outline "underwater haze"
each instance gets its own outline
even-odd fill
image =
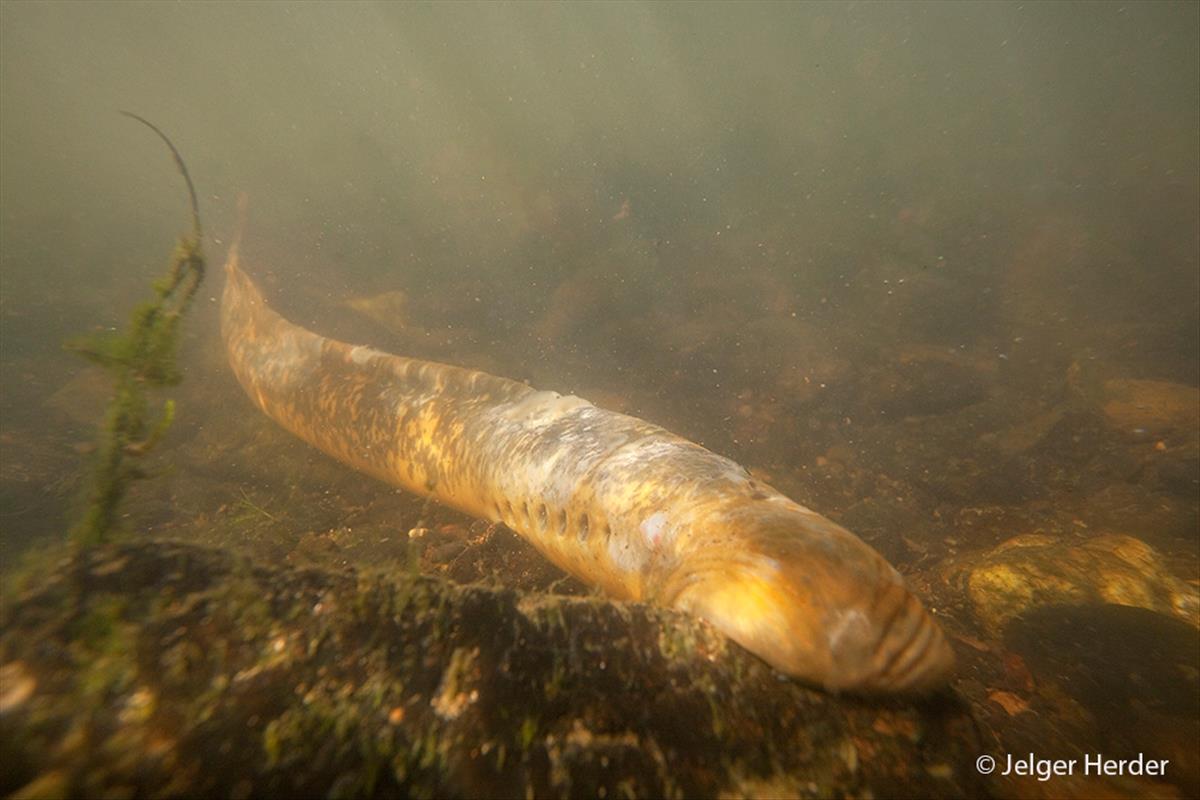
[[[817,796],[1188,797],[1200,793],[1200,34],[1196,3],[4,3],[0,12],[0,796],[93,796],[102,792],[204,796]],[[241,225],[241,263],[284,317],[322,336],[516,379],[652,422],[746,466],[751,475],[854,532],[895,566],[944,629],[959,661],[951,685],[930,698],[870,699],[832,695],[783,677],[703,623],[664,609],[613,602],[553,565],[517,534],[364,477],[292,437],[255,408],[232,375],[218,325],[225,257]],[[85,547],[66,536],[85,511],[115,388],[107,371],[63,346],[77,337],[124,331],[190,226],[186,187],[162,141],[118,110],[143,116],[171,138],[196,186],[208,269],[178,337],[179,384],[151,391],[153,414],[171,398],[175,415],[163,436],[124,450],[138,464],[110,543]],[[1089,756],[1123,763],[1092,770]]]

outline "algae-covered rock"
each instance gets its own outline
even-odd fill
[[[254,567],[223,552],[183,544],[143,543],[97,548],[68,558],[6,601],[0,614],[0,673],[7,677],[0,718],[0,795],[50,785],[73,796],[582,796],[591,797],[796,795],[801,796],[961,796],[981,793],[972,762],[978,747],[969,718],[944,696],[921,703],[840,699],[787,681],[701,623],[670,612],[593,600],[517,594],[404,573],[390,576]]]
[[[967,569],[966,588],[975,615],[983,626],[994,633],[1000,632],[1012,619],[1043,606],[1103,603],[1136,607],[1175,616],[1193,625],[1200,625],[1200,603],[1196,588],[1170,573],[1159,553],[1142,541],[1125,535],[1107,534],[1080,543],[1029,533],[1009,539],[987,553]]]
[[[1194,440],[1200,427],[1200,389],[1163,381],[1127,379],[1113,379],[1104,382],[1101,401],[1104,416],[1115,427],[1126,430],[1143,430],[1155,434],[1178,434]]]

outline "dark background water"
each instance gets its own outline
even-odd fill
[[[1196,582],[1200,430],[1194,394],[1200,378],[1200,6],[1193,4],[446,4],[5,4],[0,9],[0,558],[58,538],[73,510],[82,468],[109,390],[101,378],[60,344],[72,335],[124,325],[187,224],[183,188],[159,142],[115,109],[144,114],[174,138],[197,184],[212,270],[187,331],[178,420],[129,508],[133,529],[252,549],[269,559],[372,562],[379,554],[342,530],[409,529],[431,513],[287,440],[242,399],[224,364],[214,318],[238,192],[249,197],[248,264],[283,313],[318,332],[505,374],[649,418],[718,450],[862,535],[908,574],[948,577],[998,543],[1033,531],[1072,545],[1102,532],[1130,535],[1158,548],[1171,579]],[[1030,663],[1055,661],[1028,635]]]
[[[650,271],[661,295],[694,272],[772,276],[805,315],[849,277],[862,276],[859,293],[888,275],[939,267],[958,296],[938,295],[907,316],[874,302],[874,317],[920,339],[962,340],[1030,323],[1081,331],[1072,347],[1094,346],[1114,324],[1163,322],[1165,341],[1140,343],[1140,371],[1196,382],[1197,92],[1196,9],[1189,4],[607,6],[183,4],[8,4],[3,29],[3,203],[5,302],[11,313],[46,299],[79,306],[78,323],[102,323],[120,314],[105,289],[127,297],[144,283],[146,258],[178,227],[180,191],[147,134],[112,111],[128,107],[168,129],[189,160],[215,240],[227,236],[234,193],[247,192],[253,212],[252,240],[273,246],[271,265],[290,284],[363,294],[384,287],[418,291],[455,278],[483,282],[510,319],[539,311],[561,278],[588,268],[614,276]],[[1017,320],[999,292],[1031,236],[1050,227],[1073,246],[1046,256],[1015,292],[1069,320]],[[628,225],[608,225],[628,199]],[[10,336],[31,327],[6,318]]]

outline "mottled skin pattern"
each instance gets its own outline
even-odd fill
[[[904,586],[898,573],[870,547],[844,529],[754,479],[741,466],[648,422],[595,407],[586,401],[471,370],[392,355],[323,338],[286,321],[267,306],[257,288],[240,269],[236,246],[227,262],[221,321],[231,367],[254,404],[285,428],[340,461],[380,479],[513,529],[563,569],[619,598],[661,604],[699,615],[782,672],[827,688],[866,691],[924,690],[947,682],[954,658],[940,628]]]

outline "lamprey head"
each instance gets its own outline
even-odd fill
[[[954,667],[954,655],[939,625],[906,588],[899,574],[874,550],[837,524],[794,504],[770,502],[724,510],[712,523],[726,530],[707,538],[710,544],[684,560],[669,581],[663,599],[675,607],[701,617],[782,672],[827,689],[866,692],[921,692],[947,683]]]

